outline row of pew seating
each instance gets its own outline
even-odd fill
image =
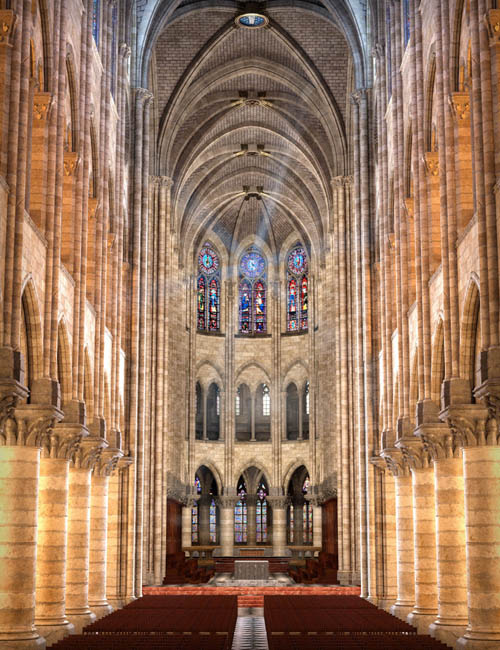
[[[145,596],[135,601],[86,627],[81,635],[70,636],[53,646],[57,650],[93,650],[101,649],[118,650],[129,648],[140,650],[154,650],[162,648],[176,648],[180,650],[231,650],[237,616],[237,596],[181,596],[162,595],[160,596]]]
[[[324,552],[320,552],[317,558],[306,558],[305,567],[299,567],[295,569],[290,569],[289,574],[296,583],[309,584],[337,584],[338,557],[332,554]]]
[[[166,574],[163,580],[163,585],[184,584],[202,584],[207,582],[214,574],[214,569],[209,570],[198,566],[198,560],[195,558],[186,558],[183,552],[167,555],[166,568]]]
[[[428,636],[417,636],[415,628],[372,605],[372,604],[356,596],[264,596],[264,615],[269,646],[269,650],[399,650],[443,650],[446,646]]]

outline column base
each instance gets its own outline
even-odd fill
[[[118,597],[114,598],[108,597],[108,601],[111,607],[115,610],[123,608],[127,601],[125,598],[120,598]],[[156,583],[161,585],[161,581],[160,580],[160,583]]]
[[[75,633],[74,626],[69,621],[49,623],[49,621],[38,623],[35,619],[35,624],[38,631],[46,640],[46,646],[48,647],[69,635]]]
[[[458,624],[446,624],[438,619],[429,626],[428,634],[433,637],[451,647],[454,648],[458,639],[464,634],[467,624],[466,620],[462,625]]]
[[[44,650],[46,647],[46,641],[44,637],[42,637],[35,633],[31,634],[27,633],[25,638],[19,638],[19,632],[10,634],[5,632],[0,634],[0,648],[4,648],[6,650]]]
[[[395,601],[395,597],[391,598],[382,598],[379,600],[378,607],[390,613],[390,611],[393,606]]]
[[[348,586],[352,584],[351,579],[351,572],[349,571],[339,570],[337,573],[337,580],[340,585],[344,586]]]
[[[96,620],[98,620],[109,614],[113,612],[113,608],[108,601],[104,601],[106,602],[101,602],[97,603],[89,602],[89,606],[95,616]]]
[[[415,603],[405,603],[404,601],[400,602],[396,601],[390,608],[390,613],[394,616],[406,622],[407,617],[411,613]]]
[[[96,617],[94,613],[90,611],[79,613],[73,613],[70,611],[66,611],[66,615],[69,621],[74,627],[74,634],[81,634],[84,627],[89,625],[96,621]]]
[[[436,620],[437,612],[433,612],[429,613],[417,611],[412,611],[407,617],[406,622],[411,625],[417,628],[418,634],[428,634],[428,630],[430,625]]]
[[[500,646],[500,633],[496,632],[489,633],[487,632],[482,633],[480,632],[470,632],[459,638],[455,646],[457,650],[461,650],[465,648],[468,650],[497,650]]]

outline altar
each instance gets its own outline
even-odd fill
[[[250,559],[241,560],[235,559],[234,564],[234,580],[260,580],[267,581],[269,578],[269,564],[268,560]]]

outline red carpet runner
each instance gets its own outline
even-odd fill
[[[291,596],[296,595],[307,596],[318,595],[360,595],[360,587],[320,586],[292,586],[274,587],[270,586],[260,587],[239,587],[234,586],[228,587],[203,585],[194,587],[186,586],[165,586],[143,587],[143,595],[204,595],[208,596],[219,595],[238,595],[238,607],[264,607],[264,596],[279,595]]]

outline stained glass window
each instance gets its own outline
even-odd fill
[[[201,494],[202,490],[201,482],[198,476],[195,477],[194,486],[197,493],[197,494]]]
[[[215,499],[212,498],[210,506],[209,521],[209,526],[210,542],[215,544],[217,541],[217,509]]]
[[[192,530],[191,539],[193,544],[199,543],[199,532],[198,509],[198,504],[195,502],[192,507]]]
[[[403,0],[403,17],[404,39],[404,46],[406,47],[410,39],[410,15],[409,0]]]
[[[305,544],[312,543],[313,539],[313,509],[311,504],[306,501],[303,508],[303,540]]]
[[[247,515],[246,492],[245,484],[239,483],[238,490],[239,499],[236,504],[234,514],[235,538],[235,543],[246,543],[247,539]]]
[[[99,33],[100,11],[100,0],[93,0],[92,30],[93,36],[96,45],[98,45],[99,39]]]
[[[256,543],[265,543],[267,540],[267,499],[266,501],[267,491],[265,485],[261,484],[257,493],[256,516]]]
[[[306,382],[305,391],[305,411],[307,416],[309,416],[310,412],[310,397],[309,386],[309,382]]]
[[[293,544],[294,538],[294,509],[293,505],[289,505],[289,542]]]
[[[220,392],[221,391],[217,390],[216,397],[216,415],[219,416],[220,416]]]
[[[301,244],[297,244],[290,252],[287,259],[287,330],[291,332],[308,329],[308,265],[307,256],[304,248]]]
[[[268,386],[267,385],[263,385],[262,408],[262,415],[265,416],[270,416],[270,391]]]
[[[201,331],[218,331],[220,327],[220,265],[218,255],[209,243],[205,243],[198,256],[197,302],[197,328]]]
[[[257,332],[263,333],[267,331],[267,306],[266,283],[266,267],[264,259],[260,253],[254,249],[250,249],[241,257],[240,266],[239,303],[240,332],[244,333]]]
[[[241,412],[241,402],[240,389],[238,388],[236,393],[235,402],[235,414],[236,416],[240,416]]]

